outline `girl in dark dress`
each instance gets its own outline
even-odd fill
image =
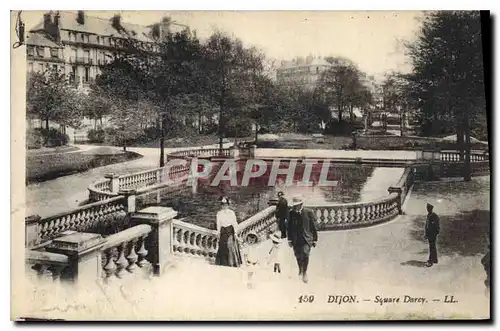
[[[236,219],[236,215],[233,210],[229,209],[229,199],[225,197],[221,199],[222,209],[217,214],[217,230],[219,237],[219,245],[215,261],[216,265],[234,267],[238,267],[242,265],[242,260],[240,250],[240,241],[237,235],[238,228],[238,224]]]

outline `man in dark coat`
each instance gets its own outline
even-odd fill
[[[308,283],[307,271],[311,247],[315,247],[318,239],[316,224],[316,215],[310,210],[303,208],[303,201],[299,198],[293,198],[293,208],[290,212],[288,227],[288,239],[290,247],[293,247],[294,252],[299,268],[299,277],[302,277],[303,282]]]
[[[281,238],[286,238],[287,226],[287,222],[289,218],[289,211],[288,202],[284,196],[284,193],[280,191],[279,193],[278,191],[278,202],[276,208],[275,216],[278,223],[278,227],[281,232]]]
[[[436,244],[437,236],[439,234],[440,228],[439,221],[439,217],[433,211],[434,206],[428,203],[427,206],[428,215],[427,216],[427,220],[425,226],[425,239],[427,239],[429,244],[429,258],[426,265],[430,267],[434,264],[438,263]]]

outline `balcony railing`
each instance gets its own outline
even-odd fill
[[[92,64],[93,62],[91,58],[79,57],[71,57],[69,62],[71,63],[78,64]]]

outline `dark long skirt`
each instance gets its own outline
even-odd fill
[[[219,245],[215,261],[216,265],[234,267],[239,267],[242,263],[242,259],[239,244],[235,237],[235,232],[233,226],[221,227],[220,234]]]

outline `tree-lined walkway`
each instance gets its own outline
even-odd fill
[[[489,233],[489,177],[476,177],[469,183],[457,181],[416,184],[405,206],[405,214],[388,223],[368,228],[343,231],[320,232],[318,245],[311,253],[309,284],[304,284],[298,279],[292,250],[286,248],[285,266],[282,275],[272,274],[270,266],[263,266],[253,290],[248,290],[245,285],[243,272],[239,269],[210,266],[201,261],[186,258],[172,267],[161,277],[140,281],[134,278],[115,281],[122,286],[86,292],[91,293],[84,302],[75,303],[71,297],[67,304],[80,305],[76,310],[71,308],[66,312],[46,310],[45,314],[57,314],[61,317],[89,316],[95,318],[108,318],[112,313],[114,318],[189,319],[312,319],[423,318],[489,317],[489,298],[485,295],[484,286],[485,273],[480,262],[488,243],[482,238]],[[438,241],[439,263],[430,268],[423,267],[427,257],[427,246],[423,238],[423,229],[426,213],[425,204],[431,202],[441,218],[441,234]],[[427,299],[425,304],[415,303],[383,304],[375,303],[376,297],[399,297],[403,302],[405,295]],[[357,303],[343,304],[327,303],[329,295],[355,295]],[[298,303],[300,295],[315,295],[314,303]],[[263,258],[268,251],[270,242],[263,242],[261,253]],[[443,303],[446,295],[453,296],[456,303]],[[39,289],[35,295],[43,295],[43,290]]]

